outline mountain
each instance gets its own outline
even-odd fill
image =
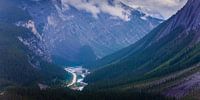
[[[61,80],[64,80],[66,75],[64,69],[58,66],[51,64],[46,58],[45,49],[44,51],[42,47],[41,49],[39,43],[42,42],[34,30],[33,25],[31,24],[24,26],[20,26],[19,21],[27,21],[31,20],[31,16],[25,11],[24,11],[15,5],[17,4],[11,0],[11,2],[8,0],[1,0],[0,3],[0,37],[0,91],[5,88],[7,87],[14,86],[36,86],[39,84],[44,84],[50,86],[55,83]]]
[[[91,14],[85,11],[80,10],[73,6],[69,6],[69,10],[65,10],[65,8],[62,0],[0,0],[0,27],[1,31],[0,52],[1,57],[0,58],[0,87],[19,86],[25,86],[42,84],[51,85],[55,83],[65,80],[67,74],[58,64],[64,65],[62,64],[86,63],[97,59],[96,54],[95,48],[103,50],[106,44],[110,44],[109,48],[112,48],[118,49],[129,44],[127,39],[131,37],[136,34],[127,34],[131,31],[135,31],[137,28],[137,35],[141,35],[141,37],[162,21],[158,19],[150,17],[145,16],[144,20],[143,13],[134,10],[125,5],[120,4],[125,8],[129,9],[133,12],[132,19],[128,22],[123,20],[119,18],[116,18],[106,13],[102,13],[98,15],[98,19],[94,18]],[[146,29],[142,30],[144,34],[139,34],[139,28],[141,29],[146,26]],[[114,5],[110,0],[110,6]],[[127,26],[136,26],[133,28]],[[110,50],[106,49],[105,53]],[[135,37],[132,41],[135,41]],[[55,62],[58,65],[54,65]],[[127,33],[125,35],[122,33]]]
[[[70,4],[65,0],[21,0],[20,7],[26,10],[30,15],[37,29],[38,33],[42,33],[43,40],[47,48],[46,48],[53,61],[58,64],[64,65],[65,64],[77,64],[88,63],[96,60],[114,52],[135,42],[147,34],[151,30],[155,27],[162,22],[162,20],[148,16],[143,13],[124,4],[115,4],[113,0],[104,1],[108,3],[107,7],[112,8],[119,6],[121,10],[122,9],[126,10],[130,17],[128,21],[124,20],[121,18],[111,15],[108,13],[102,12],[97,15],[94,15],[86,10],[81,9],[75,6],[79,6]],[[89,52],[91,56],[84,55],[86,60],[82,61],[82,57],[80,53],[84,52],[82,51],[84,47],[90,48]],[[89,5],[91,1],[87,1],[88,4]]]
[[[168,96],[174,96],[178,98],[184,96],[191,95],[196,92],[198,94],[199,89],[193,87],[198,87],[199,68],[200,56],[200,45],[199,47],[200,39],[200,19],[199,21],[200,15],[200,0],[188,0],[187,4],[179,11],[173,16],[154,29],[147,35],[143,38],[134,44],[100,60],[93,64],[93,67],[98,67],[84,80],[89,83],[88,89],[103,89],[107,88],[112,89],[129,90],[137,88],[142,89],[146,91],[154,91],[160,92]]]
[[[164,100],[185,99],[194,100],[199,99],[200,73],[200,18],[200,0],[189,0],[185,6],[173,16],[158,26],[161,20],[147,16],[142,12],[132,8],[118,1],[112,0],[97,1],[85,0],[76,1],[72,0],[0,0],[0,100],[15,100],[19,99],[38,100],[64,100],[68,99],[73,100],[126,100],[134,99],[139,100]],[[60,65],[69,64],[86,64],[86,67],[91,68],[91,74],[87,75],[85,80],[88,84],[83,91],[78,91],[70,90],[66,87],[69,76]],[[99,5],[97,2],[103,2],[103,6]],[[146,33],[156,26],[149,34]],[[89,64],[91,61],[95,61],[95,63]],[[74,72],[78,76],[85,77]],[[96,59],[103,57],[100,61]],[[121,12],[115,12],[116,9]],[[72,75],[74,80],[76,76]],[[103,56],[113,53],[105,57]],[[123,47],[124,49],[118,50]],[[132,43],[134,44],[127,46]],[[117,50],[119,51],[112,53]]]

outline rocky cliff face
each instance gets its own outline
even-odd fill
[[[174,16],[173,21],[172,21],[176,28],[178,25],[182,25],[184,26],[188,29],[195,29],[200,26],[200,13],[199,15],[200,11],[200,1],[198,0],[188,0],[188,1],[185,7]]]
[[[46,52],[46,46],[43,44],[44,42],[42,34],[37,30],[36,25],[29,14],[29,13],[18,7],[20,1],[16,0],[1,0],[0,3],[0,58],[0,87],[3,88],[11,86],[18,86],[37,85],[37,83],[42,83],[46,84],[51,83],[52,80],[59,77],[63,79],[66,73],[63,68],[56,66],[51,63],[48,62],[52,61],[49,59],[48,52]]]
[[[131,20],[126,21],[112,15],[103,12],[98,14],[98,17],[94,17],[94,15],[83,10],[77,9],[75,6],[67,4],[65,0],[33,0],[25,1],[22,0],[22,8],[29,12],[31,16],[36,28],[38,32],[42,34],[43,41],[47,48],[47,50],[52,56],[54,60],[59,61],[63,60],[63,62],[79,62],[80,54],[82,47],[87,46],[94,51],[90,54],[96,54],[89,59],[92,61],[105,56],[114,52],[135,42],[141,38],[149,32],[149,31],[162,22],[162,20],[154,18],[147,16],[143,13],[129,7],[125,5],[121,5],[130,13],[129,19]],[[109,6],[114,6],[114,1],[109,1]]]
[[[187,4],[179,11],[178,10],[177,14],[172,17],[167,21],[168,23],[167,28],[166,28],[160,32],[157,36],[157,40],[165,36],[171,31],[175,29],[180,26],[184,27],[186,31],[192,30],[199,31],[200,23],[200,4],[199,0],[188,0]],[[199,39],[195,40],[198,41],[199,41]]]

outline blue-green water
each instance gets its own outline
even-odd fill
[[[66,76],[65,80],[68,84],[72,79],[73,77],[71,73],[67,72],[66,71],[66,75],[65,78]]]

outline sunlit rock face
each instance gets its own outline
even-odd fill
[[[122,3],[111,0],[105,0],[103,4],[99,5],[98,0],[96,2],[90,1],[86,1],[82,4],[77,5],[79,0],[75,2],[71,0],[33,0],[25,1],[27,0],[22,0],[21,8],[29,12],[32,18],[32,21],[35,23],[37,31],[42,34],[43,44],[48,51],[52,57],[53,61],[63,64],[66,63],[87,63],[110,54],[135,42],[140,39],[156,26],[162,22],[162,20],[150,17],[145,14]],[[81,54],[84,47],[88,48],[87,54],[84,61],[80,61],[83,58]],[[94,8],[93,10],[89,9],[86,5],[90,6]]]

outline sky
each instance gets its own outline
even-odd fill
[[[149,10],[149,12],[153,14],[154,13],[160,13],[164,18],[165,19],[166,19],[173,15],[174,14],[186,4],[187,0],[120,0],[126,2],[126,4],[127,4],[132,7],[139,7],[143,8],[147,10]]]
[[[98,18],[98,14],[103,13],[101,12],[109,14],[115,17],[117,17],[126,21],[129,21],[130,19],[130,11],[126,9],[123,8],[120,4],[121,2],[133,8],[138,9],[143,12],[149,16],[155,17],[158,18],[167,19],[174,14],[180,9],[184,6],[187,1],[188,0],[62,0],[62,2],[67,9],[69,5],[74,7],[80,10],[83,10],[90,13],[96,18]],[[112,5],[107,1],[113,1]]]

